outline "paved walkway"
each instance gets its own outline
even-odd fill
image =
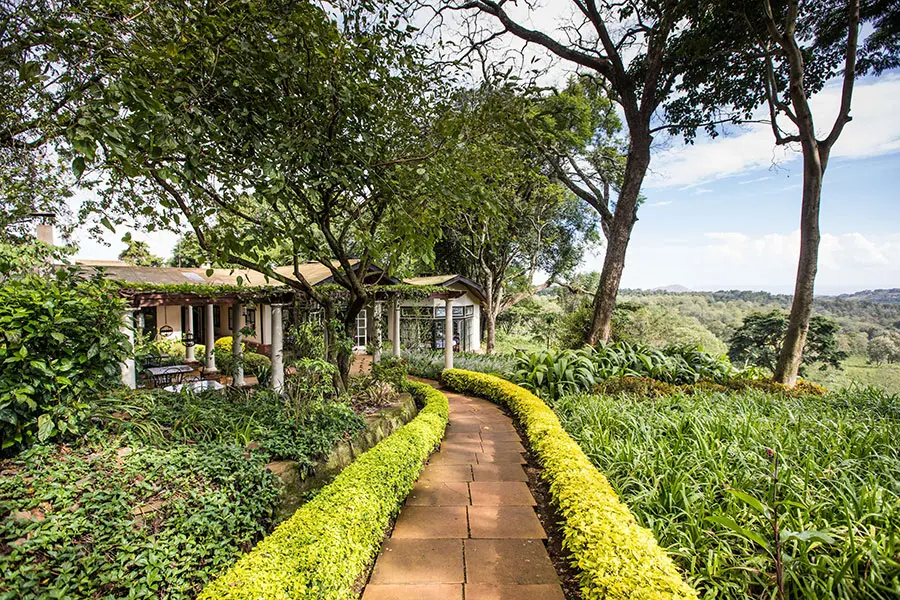
[[[524,448],[511,420],[490,402],[447,392],[450,408],[450,423],[439,452],[434,454],[407,499],[390,538],[386,541],[362,598],[371,600],[564,600],[563,593],[543,541],[546,536],[533,508],[535,501],[526,484],[527,478],[522,466]]]

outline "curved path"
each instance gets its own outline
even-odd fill
[[[526,484],[527,478],[522,466],[524,447],[509,417],[491,402],[441,390],[448,396],[450,420],[440,451],[433,454],[406,501],[389,540],[385,542],[362,598],[371,600],[565,600],[559,581],[544,544],[546,536],[533,508],[535,501]]]

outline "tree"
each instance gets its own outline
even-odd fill
[[[167,262],[168,266],[179,267],[191,267],[196,268],[204,265],[210,263],[208,256],[204,250],[200,246],[194,233],[190,233],[183,235],[179,238],[172,250],[172,256]]]
[[[457,10],[467,16],[466,23],[473,46],[483,47],[499,37],[510,34],[528,43],[540,46],[572,65],[605,82],[613,99],[621,108],[628,130],[629,142],[619,191],[608,227],[608,240],[600,282],[595,295],[592,323],[586,334],[588,344],[609,340],[615,301],[624,268],[626,253],[632,230],[636,222],[641,186],[651,161],[651,144],[656,133],[670,129],[690,134],[702,124],[695,121],[682,124],[661,121],[659,111],[673,92],[674,86],[691,62],[691,48],[682,44],[690,30],[690,22],[685,19],[694,7],[693,3],[668,1],[600,2],[593,0],[575,0],[553,3],[557,6],[566,4],[572,17],[558,30],[535,28],[525,24],[540,21],[517,9],[517,5],[500,0],[454,0],[439,3],[438,11]],[[523,11],[530,13],[534,6],[527,2]],[[713,129],[715,123],[704,124]],[[544,22],[557,22],[548,18]]]
[[[222,261],[253,269],[305,294],[324,309],[333,341],[348,339],[361,309],[372,297],[363,277],[374,263],[390,264],[403,253],[426,254],[433,240],[436,208],[430,188],[441,165],[433,159],[441,143],[433,128],[442,95],[432,92],[439,75],[422,67],[423,48],[410,43],[411,33],[391,5],[366,1],[333,3],[325,10],[311,3],[274,0],[194,5],[170,0],[147,5],[130,20],[128,34],[112,41],[114,55],[104,63],[103,95],[80,113],[74,135],[90,136],[97,142],[84,157],[89,166],[103,169],[102,192],[116,212],[111,218],[140,215],[150,227],[176,227],[186,219],[202,248]],[[341,295],[312,287],[299,270],[300,261],[314,259],[330,270]],[[267,252],[279,242],[292,250],[293,278],[274,271]],[[349,346],[335,342],[328,350],[328,357],[340,367],[338,384],[343,384],[349,369]],[[85,211],[104,212],[102,203],[86,204]]]
[[[900,335],[891,332],[886,334],[876,337],[869,341],[868,346],[868,351],[869,361],[875,364],[900,362]]]
[[[701,48],[704,61],[684,77],[679,87],[683,95],[668,108],[674,114],[700,114],[707,119],[727,104],[749,115],[760,105],[766,106],[776,145],[800,144],[803,160],[803,183],[800,231],[801,246],[789,327],[774,370],[774,379],[791,386],[796,382],[807,336],[810,331],[820,235],[819,225],[820,203],[824,176],[832,149],[849,121],[855,78],[870,71],[879,72],[900,65],[900,7],[887,0],[718,0],[705,2],[691,30],[694,44]],[[841,77],[841,98],[838,113],[824,138],[818,138],[810,98],[835,76]],[[860,47],[860,29],[864,24],[874,29]],[[698,105],[706,108],[698,113]]]
[[[150,251],[149,246],[146,242],[135,240],[129,236],[122,240],[126,242],[126,248],[119,254],[118,259],[128,264],[136,266],[142,266],[159,267],[163,265],[163,259],[154,255]]]
[[[729,359],[736,364],[746,364],[765,368],[774,371],[777,367],[777,361],[788,330],[788,316],[781,311],[775,310],[768,313],[754,313],[745,317],[741,326],[734,333],[729,341]],[[818,363],[823,370],[828,367],[840,368],[841,362],[847,358],[847,354],[839,349],[836,334],[839,329],[839,324],[833,320],[816,315],[812,317],[803,360],[803,366]]]
[[[435,246],[436,267],[470,277],[483,288],[485,296],[484,315],[486,327],[485,349],[490,355],[495,347],[497,317],[504,311],[552,285],[559,277],[568,275],[580,262],[586,247],[597,241],[596,220],[572,193],[550,179],[551,170],[543,154],[536,151],[522,124],[534,101],[526,93],[509,86],[484,83],[479,89],[460,94],[459,107],[454,116],[462,132],[456,153],[458,160],[453,169],[455,201],[445,219],[444,239]],[[534,284],[539,271],[548,277],[541,284]]]

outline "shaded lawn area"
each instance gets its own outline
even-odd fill
[[[0,599],[41,598],[190,598],[200,591],[205,583],[228,567],[271,528],[273,511],[280,489],[277,478],[264,467],[273,459],[294,459],[303,467],[329,450],[338,439],[361,428],[361,420],[343,402],[324,402],[311,407],[302,418],[287,414],[280,398],[262,390],[252,395],[211,393],[194,396],[141,392],[99,401],[93,408],[93,425],[82,437],[57,444],[38,444],[0,463]]]

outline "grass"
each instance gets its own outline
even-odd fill
[[[900,396],[860,389],[826,396],[794,398],[754,391],[736,393],[676,394],[657,399],[622,396],[572,395],[561,398],[555,407],[564,425],[644,525],[652,529],[662,545],[672,553],[688,579],[707,598],[778,598],[777,571],[782,570],[786,598],[898,598],[900,591]],[[777,552],[773,531],[773,507],[777,515],[782,548]]]
[[[873,386],[883,388],[889,393],[900,394],[900,363],[872,365],[865,356],[855,355],[848,358],[843,364],[843,370],[830,369],[824,372],[812,368],[806,375],[806,378],[829,389],[836,390],[856,384],[863,386]]]

